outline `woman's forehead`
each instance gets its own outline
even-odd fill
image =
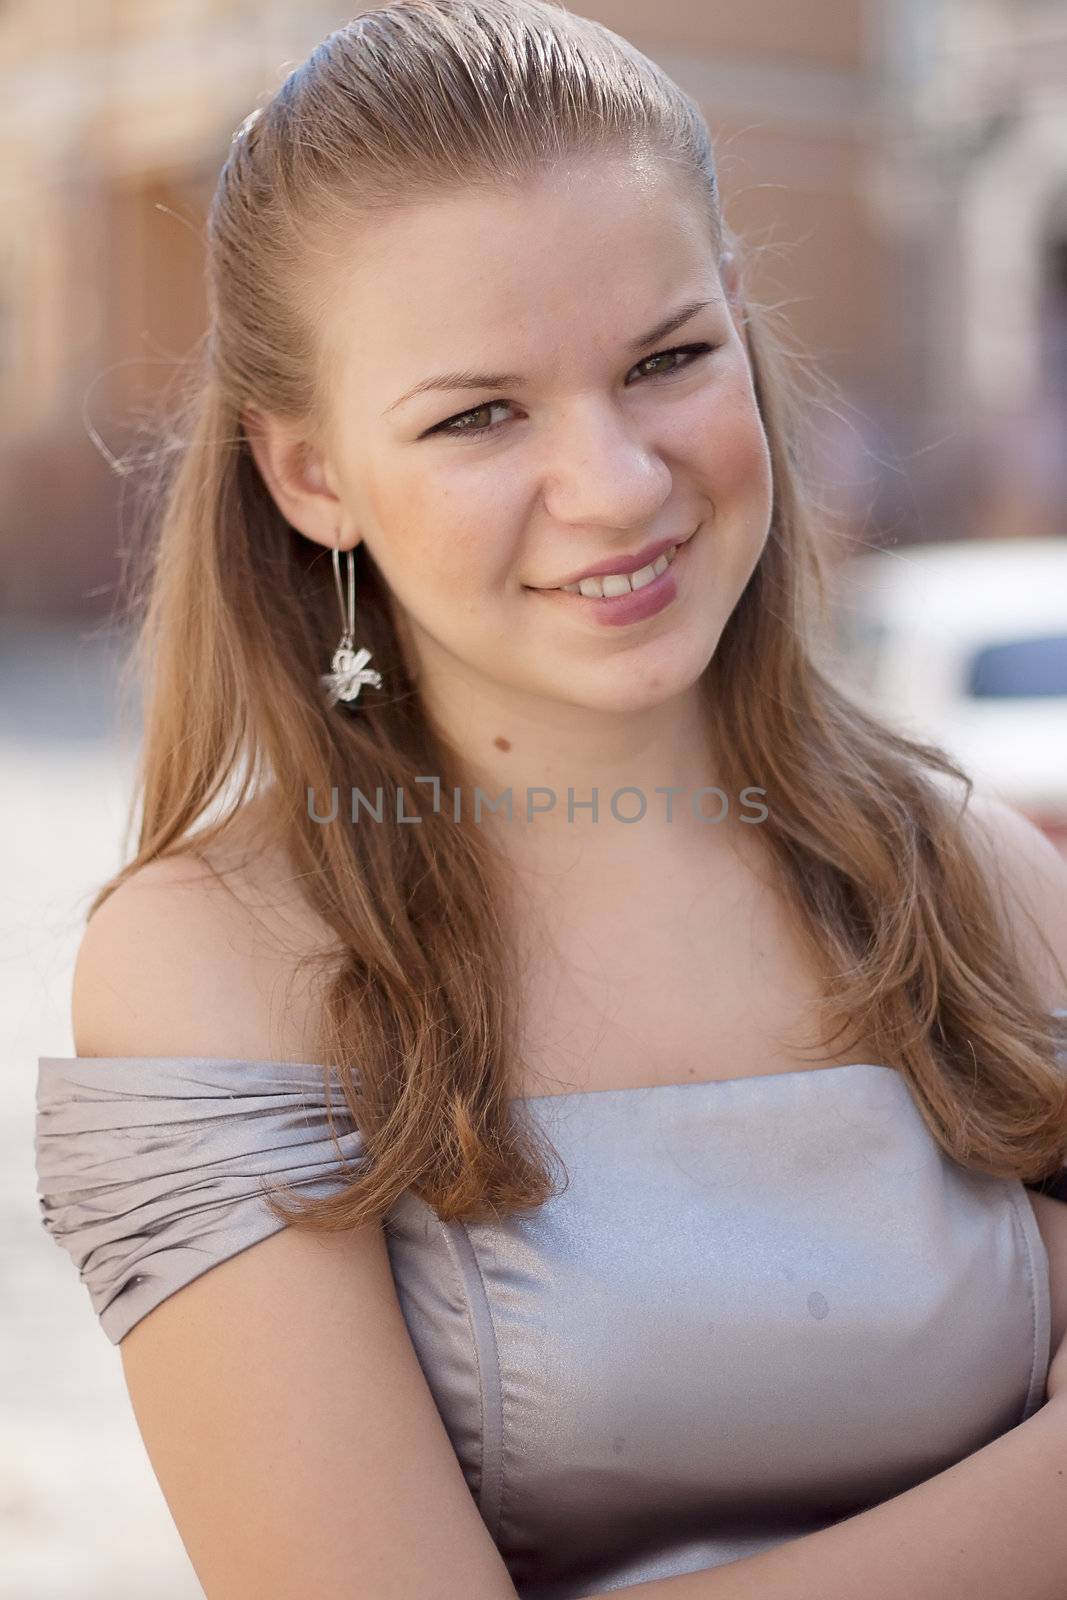
[[[513,192],[466,194],[408,210],[388,222],[344,267],[338,300],[341,328],[363,352],[388,344],[391,370],[399,374],[395,398],[437,372],[468,365],[474,355],[501,376],[517,373],[523,346],[531,346],[531,356],[552,358],[544,339],[569,349],[577,332],[594,345],[602,338],[610,355],[699,291],[709,299],[722,297],[706,221],[691,197],[668,188],[636,193],[613,174],[605,186],[581,193],[565,175],[556,192],[545,186],[526,198]],[[407,353],[418,369],[407,370]]]

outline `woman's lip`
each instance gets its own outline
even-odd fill
[[[644,566],[651,565],[670,549],[672,542],[675,546],[675,556],[694,536],[690,534],[685,540],[669,541],[656,548],[656,553],[645,561],[639,562],[633,567],[623,566],[613,569],[606,566],[599,570],[584,574],[582,579],[569,580],[567,585],[548,586],[544,587],[524,586],[534,592],[547,593],[572,592],[574,584],[583,581],[587,577],[596,577],[603,578],[610,575],[621,575],[630,577]]]
[[[575,584],[587,578],[615,575],[629,576],[656,561],[674,545],[686,542],[672,539],[662,539],[648,546],[636,556],[628,559],[622,556],[616,557],[614,565],[605,562],[588,569],[580,574],[562,581],[557,585],[545,587],[553,590]]]
[[[695,533],[678,546],[675,556],[666,569],[643,588],[615,597],[591,597],[561,589],[529,590],[546,597],[554,603],[570,607],[578,615],[606,625],[624,625],[656,614],[676,597],[678,586],[676,571],[680,562],[687,566],[686,552],[695,537]]]

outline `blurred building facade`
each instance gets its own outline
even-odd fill
[[[820,411],[820,449],[828,495],[856,536],[869,543],[988,534],[1060,534],[1067,530],[1067,12],[1051,0],[792,0],[588,0],[572,6],[633,40],[700,101],[715,138],[727,220],[754,250],[746,281],[755,299],[781,307],[797,345],[828,376],[840,398]],[[234,130],[321,38],[362,9],[310,0],[59,0],[9,0],[0,12],[0,171],[6,224],[0,253],[0,616],[104,615],[110,611],[124,531],[123,477],[108,462],[129,447],[135,419],[156,403],[204,324],[202,220]]]

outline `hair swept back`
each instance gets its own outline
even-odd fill
[[[383,690],[363,692],[356,718],[325,707],[317,681],[337,639],[336,595],[329,555],[286,523],[259,475],[240,419],[246,407],[329,425],[328,306],[315,292],[329,248],[374,212],[448,189],[513,182],[570,153],[648,149],[692,176],[717,258],[728,244],[708,129],[697,105],[654,63],[606,27],[541,0],[394,0],[332,32],[239,129],[222,169],[208,218],[209,323],[149,490],[153,531],[138,642],[129,664],[145,681],[145,727],[135,803],[143,807],[135,856],[98,892],[89,913],[145,862],[198,847],[221,832],[260,779],[273,782],[276,825],[306,898],[337,936],[324,994],[320,1050],[325,1086],[335,1072],[369,1158],[326,1198],[275,1192],[268,1203],[284,1221],[333,1232],[380,1216],[409,1187],[446,1219],[476,1220],[542,1204],[553,1187],[539,1130],[509,1114],[518,1031],[507,997],[519,991],[500,913],[502,880],[481,830],[434,812],[420,774],[468,786],[461,753],[438,740],[407,674],[385,586],[363,543],[356,548],[360,635],[383,674]],[[746,307],[753,381],[771,453],[774,490],[769,540],[706,671],[703,686],[727,785],[759,781],[770,797],[765,832],[775,871],[825,974],[828,1047],[860,1017],[880,1056],[905,1072],[928,1130],[955,1161],[995,1175],[1041,1180],[1065,1162],[1067,1084],[1055,1056],[1066,1043],[1028,980],[944,778],[973,784],[940,748],[906,739],[858,706],[819,663],[817,624],[825,620],[826,562],[797,447],[802,403],[781,336],[762,307]],[[324,826],[310,818],[304,797],[381,786],[421,816],[419,826]]]

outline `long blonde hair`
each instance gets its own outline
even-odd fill
[[[708,128],[696,104],[653,63],[609,29],[541,0],[397,0],[352,21],[326,38],[236,134],[209,212],[207,263],[210,321],[148,484],[151,561],[130,590],[141,633],[129,665],[145,683],[144,739],[135,803],[142,811],[136,854],[98,893],[89,913],[145,862],[207,846],[266,777],[278,835],[308,902],[336,936],[326,972],[318,1058],[364,1137],[367,1159],[327,1198],[271,1193],[276,1215],[319,1231],[349,1228],[382,1214],[409,1187],[446,1219],[477,1220],[539,1205],[552,1193],[547,1141],[512,1113],[519,980],[501,912],[504,878],[482,831],[434,810],[423,776],[470,788],[462,756],[434,732],[406,668],[387,589],[363,543],[356,549],[359,633],[385,683],[360,695],[357,717],[325,705],[318,683],[337,638],[337,607],[329,554],[287,524],[260,477],[241,420],[247,408],[328,424],[329,304],[315,293],[322,253],[387,208],[452,189],[509,184],[567,154],[646,149],[690,175],[717,257],[738,243],[725,230]],[[771,456],[774,492],[769,539],[700,684],[730,793],[757,779],[769,796],[763,836],[779,883],[825,975],[826,1048],[861,1018],[866,1039],[906,1076],[928,1130],[952,1159],[981,1172],[1038,1181],[1065,1162],[1067,1083],[1055,1055],[1067,1042],[1032,986],[947,786],[933,776],[972,783],[941,749],[900,736],[854,702],[819,659],[828,585],[817,510],[800,463],[800,390],[769,314],[750,302],[745,321],[755,390]],[[417,827],[324,827],[310,816],[305,797],[381,786],[422,819]]]

